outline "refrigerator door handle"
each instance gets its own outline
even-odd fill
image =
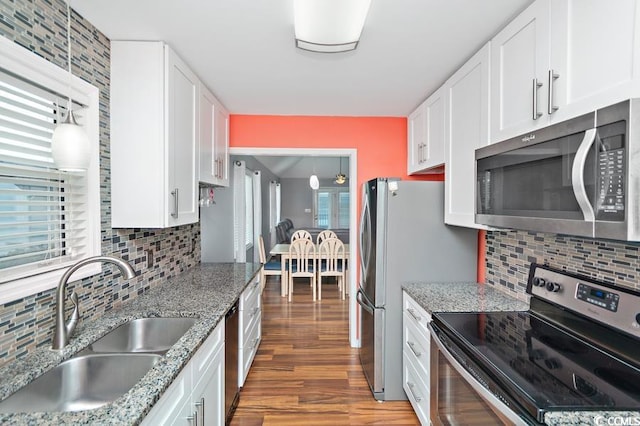
[[[368,301],[366,296],[362,291],[361,289],[358,289],[356,299],[358,303],[361,307],[372,315],[374,315],[374,306]]]
[[[361,218],[360,222],[359,243],[360,258],[361,270],[361,275],[366,278],[367,274],[367,270],[369,261],[370,252],[369,254],[370,247],[364,247],[364,238],[365,230],[370,233],[370,218],[368,194],[365,189],[363,192],[363,204]],[[367,235],[367,241],[370,246],[370,235]],[[365,226],[365,220],[367,224]]]

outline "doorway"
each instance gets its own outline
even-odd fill
[[[306,148],[238,148],[230,147],[230,155],[247,156],[281,156],[326,157],[344,157],[348,158],[349,164],[348,170],[351,177],[349,180],[349,221],[350,259],[357,259],[357,250],[356,250],[358,238],[357,229],[357,187],[358,183],[357,174],[357,149]],[[349,338],[351,347],[359,347],[360,343],[357,334],[357,304],[355,297],[357,286],[357,261],[353,261],[349,271]]]

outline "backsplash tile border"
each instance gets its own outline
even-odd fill
[[[155,284],[199,263],[200,259],[200,225],[196,224],[166,229],[111,229],[110,202],[111,198],[109,109],[110,41],[88,21],[72,10],[72,73],[99,88],[101,235],[101,250],[103,254],[119,256],[130,261],[136,271],[136,279],[121,283],[119,271],[105,266],[103,274],[85,279],[69,286],[69,294],[74,288],[79,295],[82,319],[91,320],[135,297]],[[66,2],[62,0],[14,0],[0,3],[0,34],[62,68],[67,69],[66,30]],[[50,344],[54,321],[55,289],[0,305],[0,366]],[[148,269],[146,263],[148,249],[154,252],[153,268]]]
[[[569,272],[583,275],[618,286],[640,291],[640,243],[590,239],[571,236],[511,230],[505,231],[486,231],[486,283],[501,288],[519,299],[526,299],[526,287],[530,263],[545,264]]]

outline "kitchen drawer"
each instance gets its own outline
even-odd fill
[[[248,335],[249,330],[253,327],[256,320],[260,315],[261,311],[261,290],[259,281],[257,280],[251,284],[243,293],[240,298],[239,311],[240,309],[240,321],[239,326],[243,337]],[[241,338],[241,344],[243,343]]]
[[[429,388],[427,387],[419,369],[417,369],[406,352],[403,352],[403,387],[416,414],[422,425],[430,425],[430,399]]]
[[[195,383],[214,358],[214,353],[224,347],[225,331],[225,324],[223,318],[211,334],[197,351],[193,357],[191,362],[193,363],[193,380]]]
[[[248,333],[245,336],[244,342],[240,342],[239,355],[239,359],[241,363],[239,367],[240,368],[239,375],[239,385],[243,386],[246,377],[257,352],[261,339],[261,314],[258,313],[257,317]]]
[[[254,325],[256,321],[260,318],[261,314],[261,308],[259,303],[256,304],[246,305],[246,309],[240,312],[240,326],[242,330],[242,335],[247,336],[250,330]]]
[[[428,324],[431,320],[431,316],[414,300],[405,292],[403,292],[403,312],[407,313],[411,320],[415,322],[421,330],[428,335]]]
[[[257,298],[258,300],[261,293],[261,289],[260,282],[257,276],[246,288],[240,296],[239,309],[242,310],[248,305],[251,305]]]
[[[415,367],[420,371],[425,383],[429,383],[429,376],[430,358],[429,354],[430,346],[430,340],[428,332],[426,336],[418,327],[415,322],[410,319],[410,315],[406,312],[402,315],[404,316],[403,337],[403,350],[411,360]]]

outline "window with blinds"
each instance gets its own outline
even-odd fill
[[[86,200],[87,180],[85,176],[59,172],[54,166],[51,154],[51,138],[59,112],[59,97],[30,82],[21,79],[0,69],[0,283],[58,268],[72,260],[87,254],[87,204]]]

